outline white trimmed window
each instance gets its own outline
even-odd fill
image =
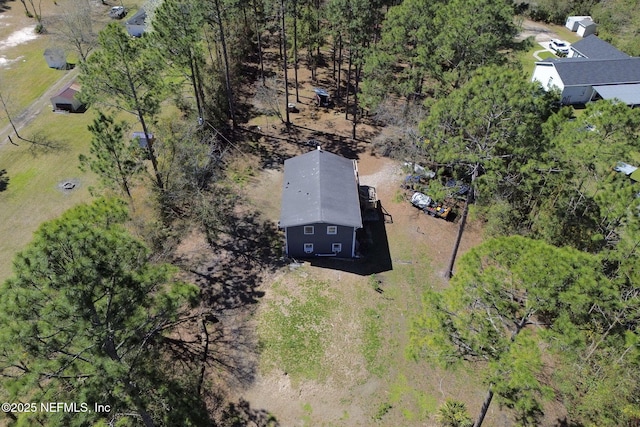
[[[314,226],[304,226],[304,234],[307,235],[313,235],[314,233]]]
[[[330,235],[336,235],[337,233],[337,226],[327,226],[327,234]]]
[[[307,253],[313,253],[313,249],[314,247],[313,243],[305,243],[304,246],[304,252]]]
[[[332,243],[332,252],[334,253],[338,253],[342,251],[342,244],[340,243]]]

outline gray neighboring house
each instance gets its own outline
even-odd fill
[[[286,255],[295,258],[304,258],[320,256],[333,256],[343,258],[356,258],[356,232],[363,227],[359,196],[359,181],[356,161],[319,149],[288,159],[284,162],[284,175],[280,221],[278,226],[285,231]]]
[[[146,11],[141,7],[131,18],[126,21],[125,25],[128,33],[132,36],[137,37],[141,37],[145,30]]]
[[[578,22],[578,27],[576,31],[576,32],[579,36],[584,37],[595,34],[597,31],[597,24],[590,19],[589,19]]]
[[[587,21],[592,21],[592,17],[590,16],[569,16],[566,21],[565,26],[568,29],[573,32],[575,32],[578,30],[580,22]]]

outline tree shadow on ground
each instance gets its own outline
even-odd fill
[[[247,426],[266,427],[276,427],[280,426],[276,418],[271,414],[264,410],[252,409],[248,401],[241,399],[236,403],[229,403],[223,411],[221,419],[225,427],[243,427]]]
[[[254,327],[250,326],[249,321],[257,303],[265,292],[259,289],[265,276],[283,265],[280,233],[275,224],[261,219],[257,213],[237,210],[227,221],[217,240],[210,246],[212,250],[200,253],[197,259],[177,259],[176,264],[181,265],[189,275],[189,279],[201,289],[201,310],[209,314],[201,325],[194,323],[185,328],[183,336],[176,340],[176,347],[183,347],[184,355],[177,354],[178,358],[204,361],[204,369],[213,370],[218,379],[223,379],[226,385],[241,388],[247,387],[254,381],[257,368],[258,348]],[[207,345],[206,355],[202,356],[202,336],[206,336]]]
[[[0,169],[0,192],[4,191],[7,189],[9,182],[9,177],[8,177],[6,169],[2,169],[1,171]]]
[[[258,302],[259,298],[263,296],[264,292],[258,290],[263,274],[273,271],[283,265],[281,254],[281,235],[275,224],[261,219],[256,212],[242,212],[229,219],[229,223],[225,232],[221,234],[213,249],[214,260],[202,269],[193,271],[197,276],[196,282],[202,287],[205,304],[217,312],[244,307]]]
[[[8,6],[9,0],[0,0],[0,13],[5,12],[11,10],[11,6],[9,4]]]
[[[11,141],[15,145],[20,145],[24,143],[29,143],[29,150],[30,154],[35,157],[53,152],[64,152],[69,150],[69,141],[62,139],[52,139],[43,132],[38,132],[27,138],[19,137],[20,144]]]
[[[315,149],[319,146],[324,150],[331,152],[350,159],[358,159],[364,148],[359,145],[362,140],[355,140],[346,137],[301,126],[293,125],[288,128],[282,124],[271,126],[280,130],[277,136],[258,126],[253,126],[242,129],[251,147],[251,151],[260,157],[261,167],[272,169],[281,168],[286,159],[292,156],[291,147],[299,154]],[[281,146],[284,142],[287,146]]]
[[[256,339],[253,329],[249,327],[242,313],[223,313],[216,315],[211,314],[201,316],[174,333],[171,337],[164,337],[164,342],[171,355],[171,359],[176,369],[186,372],[199,371],[201,376],[201,387],[203,381],[214,373],[217,381],[223,380],[225,385],[240,388],[248,386],[255,380],[257,362]]]

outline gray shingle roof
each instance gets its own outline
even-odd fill
[[[599,38],[595,35],[590,35],[570,45],[572,49],[584,56],[591,59],[620,59],[629,58],[629,55],[626,54],[607,42]]]
[[[540,62],[545,63],[552,63],[555,67],[562,81],[565,86],[603,85],[616,84],[640,83],[640,57],[630,57],[623,59],[607,59],[573,58],[554,59]]]
[[[125,23],[128,25],[144,25],[146,18],[146,11],[142,8],[141,8]]]
[[[361,228],[362,224],[357,181],[353,161],[323,150],[315,150],[308,153],[288,159],[284,162],[284,176],[280,222],[280,228],[317,223],[326,223]]]

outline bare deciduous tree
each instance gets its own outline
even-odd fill
[[[277,116],[284,124],[285,122],[282,112],[282,105],[280,97],[281,95],[278,90],[279,84],[274,76],[265,80],[264,85],[261,81],[257,81],[255,85],[256,90],[254,98],[254,105],[258,111],[270,116]]]
[[[54,34],[56,38],[66,45],[71,46],[77,53],[83,63],[97,45],[97,33],[93,27],[91,15],[91,6],[88,0],[81,0],[73,3],[68,3],[68,7],[63,11],[61,19],[61,25],[57,26]]]

